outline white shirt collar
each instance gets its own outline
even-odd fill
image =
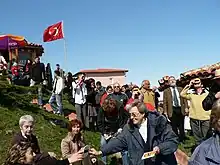
[[[142,127],[147,127],[147,117],[144,122],[140,124],[139,128]]]
[[[27,139],[27,137],[23,132],[22,130],[21,132],[22,136],[26,139]]]
[[[139,132],[143,139],[146,144],[147,138],[147,118],[139,127]]]

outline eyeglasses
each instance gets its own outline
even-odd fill
[[[140,114],[141,113],[129,113],[130,117],[138,117]]]
[[[120,86],[114,86],[114,88],[120,88]]]

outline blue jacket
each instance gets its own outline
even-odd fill
[[[194,152],[190,160],[189,161],[189,165],[220,165],[220,140],[219,135],[214,135],[214,136],[208,139],[199,145]]]
[[[167,119],[163,116],[156,112],[148,112],[147,116],[148,128],[147,127],[148,136],[147,143],[150,144],[146,148],[146,144],[140,134],[138,128],[131,124],[126,124],[121,134],[120,134],[115,138],[111,139],[106,145],[102,146],[101,150],[103,154],[103,156],[108,155],[119,152],[123,150],[127,150],[129,154],[130,161],[130,165],[177,165],[176,159],[174,153],[177,149],[178,145],[178,138],[172,130],[171,126],[167,123]],[[153,158],[145,160],[141,159],[144,153],[147,152],[152,151],[155,146],[158,146],[160,149],[160,154]]]

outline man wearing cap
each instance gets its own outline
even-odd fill
[[[220,69],[217,69],[215,72],[215,77],[212,79],[214,80],[213,84],[210,89],[209,92],[208,96],[204,99],[202,103],[204,110],[208,110],[207,111],[213,108],[212,107],[212,106],[214,102],[218,99],[220,99]]]
[[[72,95],[74,100],[75,98],[75,106],[77,118],[78,119],[82,122],[85,128],[89,128],[89,125],[88,116],[86,102],[87,90],[86,85],[84,81],[85,81],[85,74],[80,72],[81,73],[77,73],[77,80],[72,83],[73,92]]]
[[[135,100],[132,104],[129,109],[130,119],[130,123],[126,124],[121,133],[117,137],[113,138],[106,144],[101,147],[101,151],[97,151],[94,149],[90,149],[90,154],[95,155],[100,155],[105,156],[122,151],[123,150],[127,150],[129,155],[129,164],[136,165],[177,165],[177,162],[174,153],[177,149],[178,145],[178,138],[172,130],[165,117],[161,115],[157,112],[151,112],[147,111],[145,105],[140,100]],[[151,157],[146,156],[150,151]]]

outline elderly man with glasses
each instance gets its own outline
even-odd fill
[[[90,154],[96,155],[100,155],[104,156],[119,152],[123,150],[128,150],[129,158],[129,164],[136,165],[154,165],[152,164],[161,165],[177,165],[177,162],[174,153],[177,149],[178,145],[178,138],[176,134],[172,130],[171,126],[167,123],[167,119],[163,116],[156,112],[149,112],[146,108],[145,104],[138,100],[135,100],[132,104],[129,109],[130,118],[130,122],[125,125],[121,134],[116,137],[112,139],[106,144],[102,146],[101,151],[97,151],[94,149],[90,149]]]
[[[118,101],[124,105],[122,106],[125,106],[128,100],[128,99],[127,95],[121,92],[121,87],[119,83],[115,83],[114,85],[113,83],[113,93],[107,96],[109,97],[106,98],[112,98]]]

